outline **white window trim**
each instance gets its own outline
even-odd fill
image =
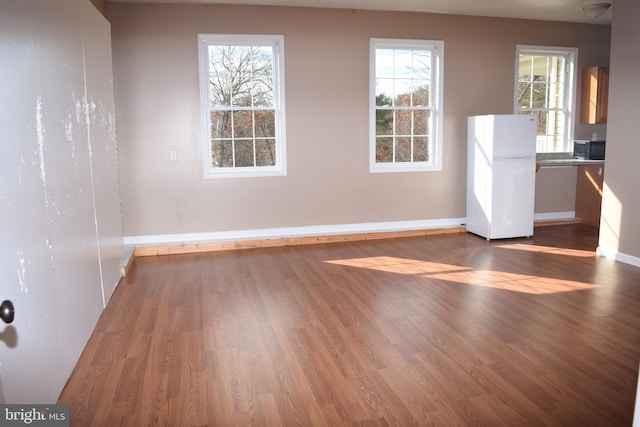
[[[287,176],[286,159],[285,87],[284,66],[284,35],[240,35],[218,34],[198,34],[199,77],[201,104],[202,159],[204,179],[217,178],[239,178],[252,177]],[[273,46],[275,54],[274,63],[274,98],[276,121],[275,133],[276,147],[276,159],[275,166],[213,168],[211,162],[211,156],[210,93],[208,85],[208,45],[213,42],[244,45],[250,43]]]
[[[439,40],[396,39],[377,38],[370,38],[370,74],[369,81],[370,85],[369,112],[369,167],[370,173],[442,171],[443,127],[443,98],[444,76],[443,72],[444,56],[444,42]],[[433,97],[434,118],[430,157],[430,162],[418,162],[376,163],[376,77],[375,70],[376,48],[417,48],[434,49],[434,56],[435,66],[432,72],[432,80],[436,85],[436,90],[431,93]]]
[[[568,47],[529,45],[516,45],[514,87],[514,113],[519,114],[517,95],[518,93],[518,84],[519,56],[523,50],[528,54],[534,54],[538,53],[542,55],[559,54],[565,55],[573,59],[566,62],[569,69],[565,71],[569,76],[568,82],[565,86],[565,99],[569,100],[567,108],[568,108],[565,133],[566,137],[564,144],[564,151],[555,151],[555,153],[566,152],[571,152],[573,142],[576,119],[577,78],[578,48]]]

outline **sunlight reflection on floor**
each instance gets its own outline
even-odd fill
[[[326,261],[330,263],[350,266],[355,267],[369,268],[375,270],[403,274],[438,273],[462,271],[466,271],[470,268],[455,265],[392,257],[383,256],[373,257],[343,260]]]
[[[594,284],[553,278],[514,273],[486,270],[477,270],[467,267],[448,264],[384,256],[374,257],[326,261],[329,263],[353,267],[370,269],[398,274],[417,275],[469,285],[487,287],[531,294],[544,294],[565,292],[597,288]],[[526,251],[537,246],[515,244],[517,245],[504,245],[510,249],[522,249],[518,246],[524,246]],[[559,248],[536,247],[543,248],[540,252],[551,253]],[[586,251],[575,251],[583,254],[575,256],[585,256]],[[562,250],[565,255],[567,250]]]
[[[497,245],[496,247],[504,249],[509,249],[518,250],[541,253],[556,254],[567,256],[584,257],[596,257],[596,251],[589,251],[554,247],[537,245],[517,244],[507,244],[505,245]]]

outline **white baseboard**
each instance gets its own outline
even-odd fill
[[[200,243],[206,242],[211,243],[250,240],[290,238],[316,236],[326,236],[348,234],[393,232],[458,227],[466,224],[466,218],[444,218],[442,219],[364,223],[328,225],[320,225],[296,227],[289,227],[209,232],[185,233],[150,235],[124,236],[124,242],[125,250],[141,246]],[[547,221],[575,219],[575,211],[562,212],[538,213],[534,215],[534,221]]]
[[[615,251],[610,250],[597,246],[596,253],[601,256],[611,259],[638,267],[640,267],[640,258],[629,255]]]
[[[558,212],[536,213],[534,215],[534,221],[554,221],[571,220],[575,219],[575,211],[566,211],[564,212]]]
[[[213,232],[131,236],[124,236],[125,253],[122,263],[126,265],[132,256],[134,247],[145,246],[153,246],[177,244],[205,243],[229,242],[233,241],[288,238],[341,235],[369,233],[399,232],[404,231],[453,228],[462,226],[466,224],[466,218],[447,218],[443,219],[407,221],[383,222],[351,224],[307,226]],[[640,267],[640,258],[598,247],[597,251],[598,255],[635,266]],[[554,221],[575,219],[575,211],[557,212],[534,214],[534,221]]]
[[[201,243],[206,242],[210,243],[249,240],[291,238],[315,236],[325,236],[349,234],[391,232],[458,227],[466,223],[466,218],[447,218],[443,219],[407,221],[383,222],[351,224],[327,225],[258,229],[195,233],[185,233],[154,235],[130,236],[124,236],[124,247],[149,246],[175,244]]]

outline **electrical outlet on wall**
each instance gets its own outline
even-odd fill
[[[170,160],[173,161],[177,160],[177,154],[176,150],[170,150],[169,153]]]

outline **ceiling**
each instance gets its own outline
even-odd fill
[[[259,5],[334,8],[369,10],[400,11],[421,12],[513,18],[598,24],[611,25],[611,9],[599,18],[593,18],[586,15],[581,9],[581,5],[596,2],[598,0],[106,0],[110,2],[143,3],[183,3],[249,5]]]

